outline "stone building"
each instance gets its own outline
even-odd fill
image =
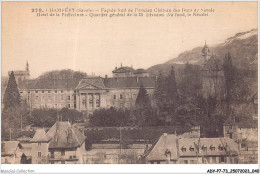
[[[80,80],[72,79],[35,79],[25,80],[18,84],[18,88],[20,92],[21,97],[27,102],[31,109],[40,108],[55,108],[60,109],[65,107],[85,112],[88,114],[99,108],[107,108],[114,107],[124,109],[133,107],[140,88],[141,84],[146,88],[147,92],[152,99],[153,95],[153,92],[155,88],[156,81],[156,77],[149,77],[147,72],[142,69],[135,70],[129,67],[120,67],[113,71],[113,77],[110,78],[106,76],[105,78],[94,76],[87,77]]]
[[[205,45],[203,49],[202,48],[203,66],[201,70],[202,74],[202,93],[205,98],[212,97],[222,98],[223,97],[225,92],[224,83],[224,73],[221,66],[218,62],[213,52],[212,53],[205,42]]]
[[[19,164],[21,160],[21,153],[22,145],[18,142],[20,141],[5,141],[1,142],[1,163],[4,164]]]
[[[17,83],[20,83],[24,80],[30,79],[30,75],[29,66],[28,62],[26,62],[25,70],[21,70],[13,71],[15,78]],[[9,71],[8,73],[9,77],[12,71]]]
[[[75,92],[76,98],[76,109],[80,111],[85,111],[91,114],[95,109],[102,108],[108,108],[112,107],[124,109],[133,107],[135,105],[135,101],[139,91],[141,84],[146,88],[148,94],[152,99],[156,81],[156,77],[141,77],[135,76],[137,77],[120,77],[112,78],[90,77],[81,80],[76,88]]]
[[[164,133],[149,153],[146,158],[147,163],[154,164],[197,164],[235,164],[239,163],[239,159],[238,155],[239,155],[238,145],[232,139],[224,137],[220,138],[184,138],[177,136],[174,134],[168,134]]]

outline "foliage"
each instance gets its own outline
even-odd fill
[[[33,126],[42,127],[50,127],[54,125],[57,119],[57,113],[58,111],[54,109],[49,109],[43,108],[45,109],[34,109],[31,113],[31,123]]]
[[[169,124],[169,123],[173,124],[176,119],[176,111],[178,107],[179,95],[177,89],[177,83],[175,77],[175,72],[173,68],[173,66],[169,75],[165,77],[160,74],[160,76],[158,78],[154,94],[155,95],[156,105],[157,105],[160,117],[162,118],[165,124]]]
[[[80,112],[74,109],[62,108],[59,112],[58,110],[58,114],[61,120],[64,121],[69,121],[73,123],[77,123],[75,122],[83,120],[83,114]]]
[[[127,110],[116,109],[112,107],[109,109],[101,109],[94,111],[95,112],[91,115],[90,116],[90,122],[92,126],[126,126],[130,121],[130,112]]]
[[[38,79],[81,79],[87,76],[87,74],[83,72],[78,71],[74,71],[70,69],[67,69],[63,70],[59,70],[47,72],[39,76]]]
[[[147,92],[143,85],[141,85],[136,99],[135,106],[135,107],[131,114],[133,119],[133,124],[136,126],[147,126],[156,125],[157,123],[157,118],[156,111],[152,108],[151,101]]]
[[[20,97],[19,90],[18,90],[16,82],[13,71],[12,71],[9,77],[9,79],[6,90],[5,91],[3,102],[4,102],[4,110],[7,110],[9,108],[15,108],[20,106]]]

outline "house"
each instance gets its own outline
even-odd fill
[[[49,163],[54,164],[82,164],[83,162],[83,155],[85,151],[85,141],[86,137],[76,128],[73,126],[68,122],[56,122],[49,130],[46,135],[49,139],[48,152],[49,152],[48,159]]]
[[[147,163],[156,164],[168,163],[181,164],[209,164],[207,163],[216,164],[226,163],[233,164],[237,164],[239,159],[238,154],[239,156],[238,144],[233,141],[232,139],[228,138],[183,138],[174,134],[168,134],[164,133],[149,153],[146,158]]]
[[[66,108],[75,109],[90,114],[95,110],[101,108],[107,108],[114,107],[124,109],[133,107],[141,85],[145,87],[150,97],[152,98],[156,83],[156,77],[149,77],[147,71],[140,69],[135,70],[130,67],[122,67],[114,69],[113,73],[113,77],[109,78],[107,76],[104,78],[96,76],[89,76],[82,79],[46,79],[42,78],[36,79],[26,79],[17,85],[22,99],[25,100],[31,109],[40,108],[54,108],[58,109],[66,107]]]
[[[21,158],[21,153],[22,145],[18,142],[20,141],[3,141],[1,144],[1,158],[2,164],[20,164]]]
[[[32,139],[30,140],[31,144],[31,149],[32,163],[35,164],[47,164],[48,162],[48,152],[49,142],[51,137],[47,137],[47,135],[44,129],[43,128],[41,129],[37,129]]]
[[[154,164],[176,164],[178,160],[178,156],[177,140],[177,136],[174,134],[168,134],[164,133],[159,139],[158,141],[147,156],[146,159],[147,163]]]

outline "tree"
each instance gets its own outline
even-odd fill
[[[20,97],[19,90],[18,90],[16,82],[13,71],[12,71],[9,77],[9,79],[6,90],[5,91],[3,102],[4,102],[4,110],[7,110],[9,108],[16,108],[20,106]]]
[[[235,69],[232,64],[232,61],[230,53],[228,53],[225,58],[223,66],[225,81],[226,96],[227,112],[226,114],[230,116],[231,110],[230,106],[231,108],[232,94],[232,90],[234,86],[235,74]]]
[[[31,114],[31,123],[33,126],[42,127],[50,127],[54,125],[57,119],[57,115],[58,111],[54,109],[47,109],[43,108],[45,109],[34,109]]]
[[[75,122],[83,120],[83,114],[80,112],[74,109],[62,108],[59,112],[58,110],[58,114],[62,121],[69,121],[73,123],[75,123]]]
[[[177,85],[175,76],[175,72],[173,68],[173,66],[170,73],[167,77],[163,77],[160,73],[160,75],[158,78],[158,79],[155,90],[155,98],[158,109],[160,116],[162,116],[164,120],[165,124],[170,122],[173,123],[176,119],[176,113],[175,113],[178,106],[179,95],[177,89]]]
[[[112,107],[109,109],[101,109],[94,111],[95,112],[91,115],[90,116],[90,124],[93,126],[107,126],[111,127],[118,126],[127,126],[130,122],[130,112],[127,110],[122,110],[120,109],[118,110]]]
[[[156,125],[157,121],[156,115],[154,109],[152,108],[151,101],[147,92],[143,85],[144,84],[141,84],[136,100],[135,104],[135,108],[133,112],[133,114],[135,117],[134,121],[134,125],[141,126],[147,126]]]

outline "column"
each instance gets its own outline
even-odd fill
[[[93,93],[93,108],[96,108],[96,95],[97,94]]]

